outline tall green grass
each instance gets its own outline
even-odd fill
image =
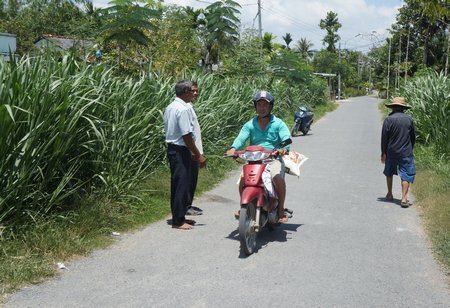
[[[428,146],[432,146],[435,150],[435,154],[442,156],[448,159],[450,158],[450,80],[447,76],[433,72],[427,75],[417,77],[412,81],[407,84],[404,90],[406,99],[413,107],[411,110],[415,123],[418,134],[418,141]]]
[[[0,62],[0,232],[8,226],[20,226],[50,212],[63,212],[71,209],[91,192],[102,193],[108,196],[125,196],[165,161],[165,148],[162,115],[164,108],[174,97],[174,85],[176,80],[151,73],[142,74],[137,78],[115,76],[113,69],[100,65],[79,64],[68,56],[60,61],[40,58],[28,58],[12,63]],[[201,93],[196,108],[199,117],[207,155],[220,152],[229,145],[244,121],[248,120],[254,113],[251,98],[257,89],[266,88],[274,92],[277,98],[276,113],[286,114],[288,109],[302,101],[301,94],[291,96],[292,90],[279,82],[271,84],[265,79],[246,82],[209,75],[200,75],[193,73],[183,77],[198,81]]]

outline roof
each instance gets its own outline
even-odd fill
[[[41,48],[47,48],[66,51],[72,48],[81,49],[87,49],[92,47],[94,43],[89,40],[78,40],[56,35],[47,34],[39,37],[34,43],[36,47]]]

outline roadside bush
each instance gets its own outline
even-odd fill
[[[426,145],[431,146],[435,149],[435,153],[439,156],[450,158],[450,79],[442,74],[434,73],[417,77],[407,84],[404,90],[406,99],[413,107],[411,110],[415,123],[418,134],[418,140]]]

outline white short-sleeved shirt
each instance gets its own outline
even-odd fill
[[[166,142],[182,146],[186,146],[182,136],[192,133],[194,141],[196,140],[195,127],[195,120],[193,115],[192,106],[181,99],[176,97],[172,103],[168,105],[164,112],[164,125],[166,137]]]
[[[192,107],[192,111],[194,119],[194,130],[196,139],[195,142],[196,146],[201,154],[204,154],[203,150],[201,134],[201,131],[197,116],[194,108],[192,103],[187,103],[190,104]]]

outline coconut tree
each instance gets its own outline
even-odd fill
[[[273,41],[277,38],[271,33],[265,32],[262,39],[262,46],[264,50],[266,50],[267,53],[271,53],[273,50]]]
[[[289,45],[292,41],[293,40],[291,35],[290,33],[286,33],[286,34],[287,35],[283,36],[282,37],[286,44],[286,48],[289,49],[290,49]]]
[[[312,59],[314,52],[315,51],[310,48],[313,46],[313,43],[305,38],[300,38],[302,39],[298,40],[295,46],[295,51],[299,53],[301,57],[307,60],[308,62],[311,58]]]

